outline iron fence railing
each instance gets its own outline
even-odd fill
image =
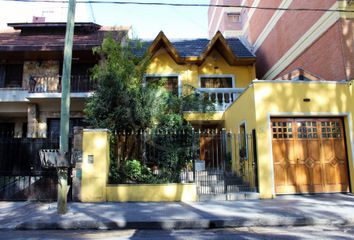
[[[30,77],[28,85],[28,89],[30,93],[56,93],[61,92],[61,78],[63,77],[59,76],[40,76]],[[72,75],[70,83],[70,91],[75,93],[80,92],[90,92],[96,90],[96,82],[91,79],[89,75]]]
[[[41,166],[39,153],[40,149],[59,149],[59,139],[49,138],[14,138],[12,132],[11,134],[2,132],[0,135],[0,200],[35,200],[52,201],[57,199],[57,174],[55,169],[45,169]]]
[[[51,171],[46,172],[41,172],[40,174],[32,175],[0,175],[0,200],[4,200],[19,201],[24,200],[55,201],[57,198],[57,176]]]
[[[40,149],[59,149],[59,139],[53,138],[22,138],[4,137],[0,137],[0,175],[14,175],[12,176],[21,175],[36,175],[46,170],[41,167],[39,153]],[[4,136],[1,133],[0,136]]]
[[[180,157],[187,158],[183,167],[180,173],[180,182],[197,182],[198,194],[216,194],[230,192],[240,192],[247,191],[256,192],[258,188],[257,171],[257,161],[255,152],[255,133],[243,135],[237,134],[223,130],[198,130],[175,132],[122,132],[115,135],[115,144],[114,148],[118,165],[127,160],[135,159],[158,172],[159,164],[163,161],[167,151],[183,151],[186,153]]]

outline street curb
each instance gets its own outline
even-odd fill
[[[28,221],[17,224],[14,229],[17,230],[93,230],[106,230],[129,229],[152,229],[156,230],[191,229],[208,229],[238,227],[275,227],[298,226],[313,226],[317,225],[321,226],[326,225],[326,226],[335,225],[354,225],[354,219],[321,219],[309,217],[281,217],[277,218],[243,219],[239,218],[221,219],[207,219],[185,220],[173,220],[151,221],[130,221],[126,222],[122,221],[108,221],[104,222],[96,221],[77,221],[65,220],[54,222]]]

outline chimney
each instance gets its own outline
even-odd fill
[[[35,23],[44,23],[45,21],[45,17],[43,17],[33,16],[32,22]]]

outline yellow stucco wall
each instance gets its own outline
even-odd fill
[[[257,142],[262,143],[258,145],[258,157],[260,165],[260,177],[262,180],[262,187],[261,196],[265,197],[269,197],[273,195],[273,177],[267,178],[263,176],[272,176],[273,170],[271,144],[271,140],[270,117],[275,116],[297,116],[301,117],[320,116],[343,116],[346,125],[353,125],[352,115],[353,113],[353,99],[348,90],[352,87],[348,84],[330,83],[303,83],[299,82],[295,83],[287,82],[279,83],[261,82],[254,84],[257,127]],[[354,185],[353,168],[352,145],[350,141],[353,133],[348,131],[348,127],[346,134],[347,138],[348,158],[351,175],[351,184]],[[310,98],[311,102],[304,102],[303,98]]]
[[[96,129],[91,130],[87,129],[84,129],[83,134],[83,151],[82,174],[81,201],[85,202],[102,202],[106,201],[106,187],[108,178],[109,164],[109,134],[108,130]],[[93,163],[89,162],[92,155],[93,157]]]
[[[135,184],[122,184],[120,185],[107,185],[107,201],[120,202],[128,202],[135,201],[144,202],[181,201],[185,202],[196,201],[197,199],[196,184]]]
[[[243,88],[247,86],[255,77],[255,69],[254,65],[246,66],[230,66],[220,54],[215,50],[212,51],[210,55],[206,58],[205,62],[200,66],[193,64],[177,64],[164,48],[159,49],[151,60],[147,70],[147,74],[176,74],[180,75],[182,81],[182,85],[190,85],[194,87],[199,87],[199,75],[208,74],[208,75],[223,74],[229,74],[234,75],[236,88]]]
[[[206,113],[190,112],[184,112],[183,117],[188,121],[197,121],[202,119],[203,120],[213,122],[213,121],[217,121],[224,120],[224,112],[210,112]]]
[[[108,185],[109,161],[109,134],[108,130],[100,129],[83,129],[83,152],[82,173],[81,196],[81,202],[97,202],[114,201],[118,202],[139,201],[143,202],[150,201],[160,202],[165,201],[196,201],[197,197],[196,184],[136,184]],[[93,162],[89,160],[93,158]]]
[[[277,82],[261,81],[253,83],[246,91],[225,113],[225,125],[232,128],[234,124],[244,119],[249,123],[247,127],[248,131],[252,128],[256,128],[258,163],[259,189],[261,198],[270,198],[274,197],[273,174],[271,129],[270,124],[270,118],[278,116],[285,117],[311,117],[315,116],[324,117],[334,117],[339,116],[344,118],[346,135],[351,187],[354,185],[353,143],[353,131],[352,126],[354,125],[353,118],[354,110],[353,87],[350,83],[340,83],[302,82],[287,82],[289,81]],[[309,98],[311,102],[304,102],[303,98]],[[256,114],[253,122],[252,112]],[[353,186],[351,191],[353,192]]]
[[[239,127],[242,123],[246,123],[246,133],[251,134],[253,129],[256,127],[255,111],[254,98],[254,93],[253,86],[249,86],[251,87],[246,91],[238,98],[236,102],[234,102],[224,114],[225,123],[225,127],[227,131],[231,131],[232,133],[239,134]],[[232,168],[234,172],[239,172],[239,167],[238,150],[239,152],[238,144],[235,142],[235,144],[232,144]],[[236,138],[235,141],[238,141]]]

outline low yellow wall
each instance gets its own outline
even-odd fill
[[[119,202],[137,201],[142,202],[152,201],[156,202],[171,201],[196,201],[197,197],[196,184],[136,184],[108,185],[109,161],[109,134],[108,130],[100,129],[83,129],[83,151],[82,174],[81,197],[81,202],[104,202],[108,201]]]
[[[188,202],[197,200],[196,185],[194,184],[139,184],[135,185],[127,184],[123,184],[119,185],[108,185],[106,189],[107,201],[116,202],[162,202],[179,201]]]
[[[219,121],[223,120],[224,114],[224,112],[210,112],[206,113],[190,112],[184,112],[183,115],[184,119],[191,122],[198,121]]]

